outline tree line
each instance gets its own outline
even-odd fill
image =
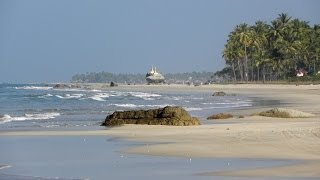
[[[146,75],[142,74],[117,74],[106,72],[91,72],[89,73],[81,74],[77,74],[72,77],[71,82],[80,83],[108,83],[113,82],[117,83],[134,84],[145,84],[146,80],[145,79]],[[193,83],[197,83],[199,82],[204,83],[211,80],[214,75],[214,73],[210,72],[188,72],[184,73],[170,73],[164,74],[165,80],[166,78],[165,82],[169,84],[177,84],[188,83],[192,82]]]
[[[297,71],[310,75],[315,75],[320,64],[319,55],[320,57],[320,25],[316,24],[312,26],[306,21],[301,20],[297,18],[294,19],[283,12],[276,19],[272,20],[269,24],[263,21],[256,21],[254,25],[251,26],[245,23],[237,25],[229,35],[223,51],[223,57],[234,81],[249,81],[284,80],[296,76]]]

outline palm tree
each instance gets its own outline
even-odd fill
[[[234,31],[235,33],[235,39],[239,41],[240,45],[242,46],[244,50],[245,62],[244,71],[245,69],[245,76],[247,83],[248,81],[248,48],[252,43],[252,32],[250,27],[245,23],[243,23],[237,26],[236,27]]]
[[[227,64],[231,64],[233,69],[234,78],[236,81],[236,70],[235,66],[237,65],[237,68],[240,76],[240,80],[243,81],[243,64],[241,61],[243,58],[243,52],[240,45],[236,40],[234,37],[235,33],[233,32],[231,32],[229,36],[229,39],[226,44],[223,53],[223,57],[226,61]]]
[[[267,38],[269,31],[269,27],[265,22],[261,21],[257,21],[253,27],[254,37],[254,48],[255,46],[253,53],[254,60],[254,64],[257,69],[257,79],[259,82],[260,78],[260,65],[263,65],[263,78],[265,81],[265,64],[267,57],[267,48],[268,42]]]
[[[231,43],[227,43],[225,46],[224,50],[223,51],[223,57],[226,61],[227,64],[231,64],[233,72],[233,76],[234,76],[233,78],[235,82],[237,80],[236,76],[235,65],[236,56],[235,58],[235,52],[232,48],[230,44]]]
[[[286,14],[283,13],[278,15],[278,18],[277,18],[271,22],[269,38],[269,44],[271,52],[271,55],[273,59],[277,65],[276,70],[275,68],[277,78],[278,77],[280,77],[286,69],[284,67],[288,66],[290,63],[291,57],[289,56],[296,52],[294,51],[296,50],[293,45],[294,34],[292,33],[291,18]]]
[[[249,76],[248,71],[251,67],[251,79],[254,80],[254,71],[256,70],[257,78],[259,81],[260,75],[260,70],[262,70],[262,75],[264,82],[266,78],[266,71],[269,72],[270,79],[274,79],[285,78],[289,75],[293,76],[292,72],[298,67],[308,67],[316,73],[316,67],[320,65],[320,25],[314,25],[313,29],[309,26],[309,22],[298,19],[293,19],[285,13],[281,13],[275,20],[271,21],[270,25],[261,21],[257,21],[253,26],[243,23],[236,26],[229,36],[223,52],[223,56],[227,64],[233,67],[234,80],[239,74],[242,81],[244,76],[248,83]]]
[[[315,26],[311,29],[310,38],[310,43],[308,49],[308,50],[310,53],[310,59],[314,60],[313,61],[313,71],[315,75],[317,72],[316,65],[320,65],[320,58],[319,60],[320,54],[320,25],[313,25]]]

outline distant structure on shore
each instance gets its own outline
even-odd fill
[[[146,75],[146,80],[148,83],[149,84],[160,84],[165,82],[165,79],[163,75],[157,72],[156,67],[151,66],[153,67],[151,69]]]

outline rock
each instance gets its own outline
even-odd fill
[[[139,124],[158,125],[162,125],[183,126],[200,125],[200,120],[194,117],[191,117],[187,111],[180,107],[175,107],[167,106],[167,107],[156,109],[144,110],[122,111],[121,112],[117,111],[112,114],[107,116],[105,120],[102,124],[104,126],[116,126],[124,124]]]
[[[118,86],[116,83],[112,82],[110,83],[110,87],[114,87]]]
[[[70,86],[65,84],[57,84],[53,86],[53,88],[60,89],[70,88]]]
[[[211,95],[214,96],[224,96],[228,95],[224,92],[220,91],[216,92],[215,92]]]
[[[71,84],[69,87],[73,89],[77,89],[82,88],[82,86],[77,84]]]
[[[231,114],[223,113],[220,113],[210,116],[207,118],[208,120],[213,119],[226,119],[231,118],[234,116]]]
[[[244,116],[243,115],[239,115],[239,118],[244,118]]]
[[[269,117],[287,118],[301,118],[312,117],[315,115],[308,113],[306,113],[304,112],[291,109],[279,108],[273,108],[273,109],[261,112],[257,115]]]
[[[73,89],[77,89],[82,88],[82,86],[77,84],[70,84],[72,85],[66,84],[57,84],[53,86],[53,88],[58,89],[71,89],[69,88]]]

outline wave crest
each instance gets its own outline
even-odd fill
[[[15,87],[15,89],[19,89],[30,90],[48,90],[52,89],[52,87],[42,86],[23,86],[21,87]]]
[[[60,113],[55,112],[51,112],[49,113],[42,113],[26,114],[23,116],[13,116],[13,117],[7,114],[0,116],[0,123],[4,123],[14,121],[18,121],[35,120],[39,120],[52,119],[58,116],[60,116]]]

